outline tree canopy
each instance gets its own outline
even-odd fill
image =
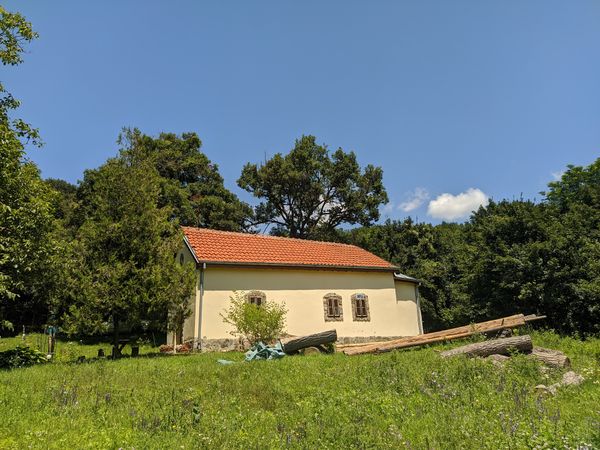
[[[244,167],[238,182],[239,186],[263,201],[255,207],[255,224],[274,224],[273,234],[302,238],[319,238],[331,236],[336,228],[343,224],[358,224],[366,226],[379,219],[379,207],[388,201],[387,194],[382,182],[383,173],[381,168],[368,165],[362,171],[358,163],[354,152],[345,152],[340,148],[331,154],[325,145],[318,145],[315,137],[308,135],[296,140],[294,148],[286,155],[278,153],[261,165],[248,163]]]
[[[38,290],[43,282],[43,273],[53,251],[52,242],[46,238],[53,228],[52,212],[53,196],[52,191],[42,182],[38,168],[24,156],[26,143],[39,144],[39,133],[22,120],[11,118],[11,112],[18,108],[19,103],[0,83],[0,262],[0,328],[12,326],[7,318],[8,310],[18,310],[20,315],[28,310],[27,303],[33,293]],[[4,66],[21,64],[25,45],[38,36],[30,25],[20,14],[10,13],[0,6],[0,60]]]
[[[123,152],[117,157],[109,160],[97,170],[87,173],[85,178],[87,214],[77,233],[77,246],[73,249],[72,258],[81,261],[79,269],[71,275],[79,288],[64,294],[62,304],[62,319],[68,331],[86,333],[102,333],[107,331],[110,325],[115,334],[116,344],[120,324],[138,325],[143,321],[164,320],[172,301],[179,303],[192,293],[194,282],[193,268],[180,266],[175,256],[181,246],[182,238],[177,221],[171,220],[172,212],[169,206],[159,206],[159,199],[161,180],[152,159],[135,153]]]
[[[160,178],[160,195],[159,206],[170,206],[174,217],[183,225],[217,229],[229,231],[241,231],[248,226],[252,211],[248,205],[240,201],[235,194],[225,188],[223,179],[218,170],[218,166],[211,161],[201,150],[202,142],[196,133],[184,133],[180,136],[172,133],[161,133],[156,138],[143,134],[137,129],[124,129],[119,138],[119,142],[122,146],[125,153],[142,155],[151,161]]]

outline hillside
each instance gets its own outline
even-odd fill
[[[114,361],[106,360],[79,364],[59,363],[0,372],[0,448],[404,448],[600,448],[600,366],[600,339],[581,341],[545,333],[533,334],[535,344],[563,350],[570,356],[574,370],[586,378],[581,386],[561,388],[555,397],[539,394],[533,387],[554,382],[562,376],[562,370],[541,371],[539,364],[522,356],[515,356],[501,369],[486,360],[441,359],[436,352],[446,346],[376,355],[348,357],[341,354],[291,357],[273,361],[221,365],[216,362],[221,357],[242,361],[243,354],[208,354],[174,357],[145,357]]]

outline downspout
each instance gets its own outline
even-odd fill
[[[418,317],[419,333],[419,334],[423,334],[423,324],[421,311],[420,300],[419,286],[421,285],[420,281],[418,284],[415,284],[415,294],[417,310]]]
[[[206,268],[206,263],[202,263],[200,270],[199,287],[199,299],[198,312],[197,327],[198,331],[197,338],[197,350],[200,351],[202,350],[202,327],[203,305],[204,281],[204,275]]]

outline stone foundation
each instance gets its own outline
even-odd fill
[[[202,339],[201,344],[197,341],[193,347],[197,351],[200,347],[202,352],[216,352],[239,351],[246,351],[249,347],[249,342],[241,338],[225,338],[221,339]],[[339,337],[336,343],[340,345],[355,344],[393,340],[404,336],[388,336],[384,337],[378,336],[371,336],[369,337]]]

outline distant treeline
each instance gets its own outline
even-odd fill
[[[435,226],[411,221],[389,221],[382,225],[360,228],[341,234],[344,240],[365,248],[397,264],[407,274],[423,280],[421,288],[425,329],[432,330],[502,316],[518,312],[547,314],[545,325],[560,332],[583,336],[600,333],[600,158],[588,167],[569,167],[560,181],[550,182],[541,202],[520,199],[492,202],[474,213],[465,224],[443,223]]]

